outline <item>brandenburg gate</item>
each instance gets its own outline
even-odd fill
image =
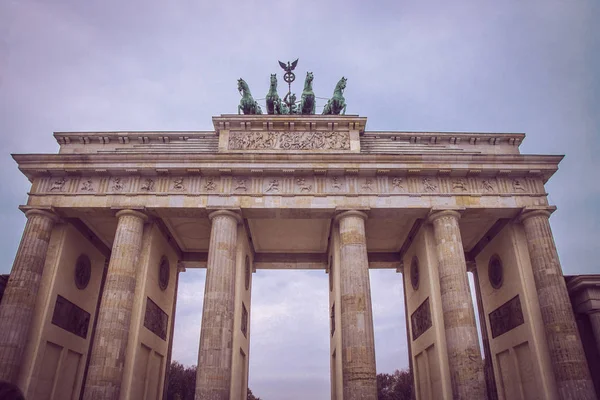
[[[185,268],[207,268],[199,348],[196,399],[245,399],[248,379],[252,273],[258,269],[321,269],[329,275],[331,399],[376,399],[376,372],[369,268],[390,268],[402,273],[411,364],[417,399],[595,399],[596,395],[549,224],[552,211],[544,185],[557,170],[561,156],[520,154],[519,147],[524,134],[365,131],[367,118],[350,115],[245,115],[214,116],[214,131],[164,132],[55,132],[59,154],[14,154],[19,169],[32,183],[26,204],[20,207],[28,219],[0,307],[0,379],[16,383],[30,399],[163,399],[170,362],[178,280]],[[467,272],[473,272],[481,326],[478,332]]]

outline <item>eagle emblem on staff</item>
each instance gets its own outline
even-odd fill
[[[290,62],[288,60],[287,66],[285,62],[278,61],[282,69],[287,73],[291,73],[291,71],[293,71],[297,65],[299,59],[294,60],[296,61]]]

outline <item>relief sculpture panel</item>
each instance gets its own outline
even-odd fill
[[[519,297],[518,295],[505,303],[489,314],[490,327],[492,332],[492,338],[495,338],[511,330],[524,323],[524,318]]]
[[[420,306],[415,310],[411,316],[412,339],[415,340],[425,332],[432,326],[432,321],[429,302],[429,298],[426,298]]]
[[[462,177],[393,175],[387,176],[327,175],[306,175],[293,177],[288,180],[281,176],[250,175],[238,176],[205,175],[201,176],[188,175],[182,176],[141,176],[81,177],[70,186],[68,179],[52,177],[42,179],[34,187],[33,194],[63,195],[74,193],[98,196],[113,195],[163,195],[172,194],[195,195],[246,195],[250,196],[265,195],[320,195],[329,194],[333,195],[360,196],[370,195],[443,196],[457,195],[464,196],[505,196],[509,195],[544,196],[543,182],[533,179],[484,177],[470,178]],[[263,142],[256,141],[242,145],[259,148]],[[275,147],[285,143],[277,137]],[[297,149],[302,147],[301,141],[291,146]],[[305,146],[322,146],[317,141]],[[329,145],[323,145],[327,150]]]
[[[273,131],[271,132],[230,132],[229,141],[228,146],[229,150],[350,150],[350,139],[349,132],[329,132],[323,131],[301,132],[281,132]]]
[[[159,337],[164,340],[166,340],[167,335],[168,319],[168,315],[153,301],[148,297],[147,300],[144,321],[144,327],[145,327]]]
[[[59,295],[57,295],[56,301],[51,322],[55,325],[65,330],[85,339],[87,336],[90,319],[90,313],[89,313],[65,298]]]

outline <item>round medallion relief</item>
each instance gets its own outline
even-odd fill
[[[250,285],[251,270],[249,256],[246,256],[245,263],[245,289],[248,290]]]
[[[418,257],[414,256],[411,262],[410,270],[410,274],[411,284],[414,290],[418,290],[419,286],[419,264]]]
[[[91,262],[88,256],[83,254],[78,257],[76,262],[75,271],[75,276],[74,276],[76,287],[81,290],[85,289],[88,285],[91,277]]]
[[[164,291],[168,287],[170,276],[170,267],[169,262],[166,256],[162,256],[159,266],[159,285],[160,289]]]
[[[490,259],[488,267],[488,275],[490,283],[493,288],[498,289],[502,286],[503,282],[503,266],[502,262],[500,258],[496,253]]]

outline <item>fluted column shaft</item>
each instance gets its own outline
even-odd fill
[[[209,216],[212,223],[207,266],[198,364],[195,396],[195,400],[229,400],[231,383],[233,340],[235,284],[235,268],[237,237],[237,226],[242,220],[237,214],[226,210],[213,211]]]
[[[90,358],[88,377],[86,382],[84,400],[115,400],[119,399],[123,373],[137,278],[137,269],[142,247],[142,240],[144,225],[147,219],[146,215],[140,212],[131,210],[122,210],[117,213],[118,223],[99,311],[94,343]]]
[[[24,350],[28,339],[33,316],[52,230],[57,218],[54,214],[46,211],[33,209],[26,212],[27,221],[0,307],[0,380],[16,383],[20,369]]]
[[[572,309],[571,304],[559,261],[549,222],[550,211],[545,210],[526,211],[521,217],[525,232],[542,317],[552,365],[560,399],[596,399],[593,385]]]
[[[342,356],[343,396],[344,400],[377,399],[376,367],[372,307],[365,230],[365,224],[366,214],[358,211],[348,211],[339,215],[336,219],[339,223],[340,243],[340,272],[341,316]]]
[[[444,325],[452,390],[454,399],[486,399],[486,392],[483,365],[479,345],[473,305],[468,280],[463,246],[458,222],[460,217],[458,212],[450,210],[436,211],[430,215],[429,220],[433,225],[433,229],[437,259]]]

